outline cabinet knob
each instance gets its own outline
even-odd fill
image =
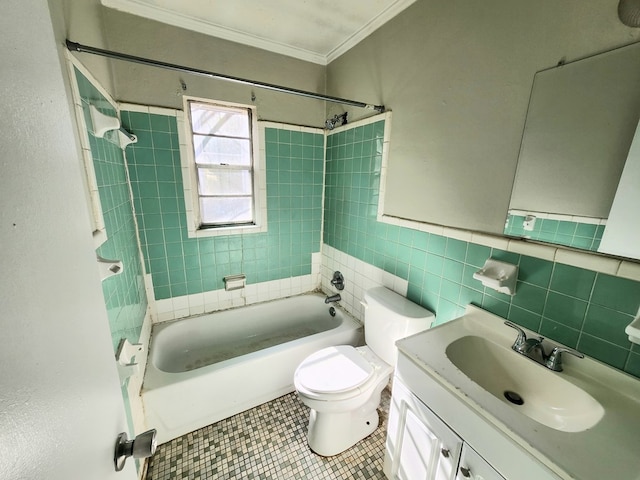
[[[471,478],[471,472],[469,468],[464,467],[460,467],[460,471],[463,477],[467,478]]]
[[[450,451],[446,448],[442,447],[444,448],[441,448],[441,453],[445,458],[449,458],[450,454]]]

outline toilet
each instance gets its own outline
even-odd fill
[[[396,363],[397,353],[395,342],[400,339],[428,329],[435,318],[433,313],[384,287],[375,287],[365,292],[362,304],[365,308],[365,346],[356,348],[349,345],[342,345],[325,348],[313,353],[300,363],[294,374],[294,384],[301,401],[311,409],[307,437],[309,447],[320,456],[331,456],[343,452],[375,431],[379,421],[377,409],[379,405],[382,391],[388,383]]]

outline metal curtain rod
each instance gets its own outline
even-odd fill
[[[248,85],[279,92],[292,94],[300,96],[342,104],[384,112],[386,108],[382,105],[375,105],[301,90],[227,75],[207,71],[149,59],[83,45],[66,39],[66,45],[68,50],[82,53],[88,53],[150,66],[158,67],[181,72]]]

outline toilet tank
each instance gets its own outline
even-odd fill
[[[402,296],[384,287],[376,287],[366,291],[362,303],[365,308],[365,341],[371,350],[389,365],[395,366],[397,357],[396,341],[403,338],[428,329],[435,320],[435,315],[428,310],[414,303]]]

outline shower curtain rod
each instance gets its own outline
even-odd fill
[[[279,92],[291,94],[321,100],[373,110],[380,112],[384,112],[386,108],[382,105],[375,105],[306,91],[242,78],[212,72],[144,58],[107,50],[97,48],[80,44],[66,39],[66,46],[69,51],[92,54],[125,61],[162,68],[185,73],[242,84]]]

